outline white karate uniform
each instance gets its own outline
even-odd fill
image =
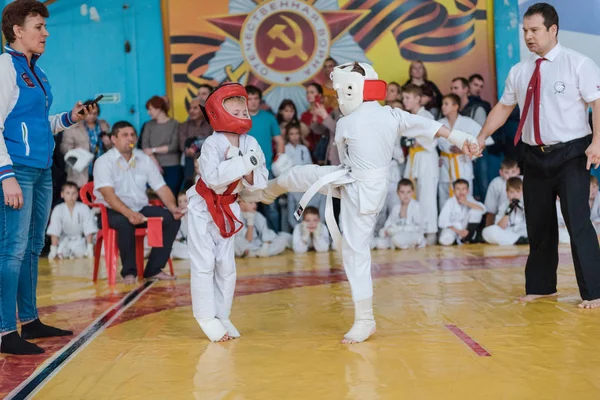
[[[404,178],[409,179],[416,183],[416,197],[425,216],[425,225],[423,225],[426,234],[437,233],[438,229],[437,224],[438,209],[437,196],[439,181],[439,156],[437,150],[438,141],[437,139],[430,143],[425,143],[417,138],[415,147],[409,150],[409,157],[406,163],[406,168],[404,174]],[[430,119],[434,119],[433,115],[422,106],[417,115]]]
[[[468,156],[460,154],[448,156],[452,154],[450,150],[452,146],[450,142],[444,138],[440,138],[438,142],[438,147],[442,153],[441,158],[442,162],[439,168],[439,185],[438,194],[440,206],[444,205],[447,199],[453,195],[452,183],[459,178],[469,181],[469,193],[473,194],[473,181],[474,177],[473,170],[473,162]],[[452,129],[460,130],[473,136],[477,137],[482,127],[471,118],[459,115]],[[438,121],[450,129],[450,125],[446,117]],[[458,171],[455,170],[458,164]]]
[[[46,232],[47,235],[59,237],[57,253],[65,258],[74,257],[81,257],[86,253],[87,245],[86,236],[96,233],[98,229],[94,215],[88,206],[80,202],[76,202],[72,213],[69,209],[66,203],[57,204],[52,212],[49,225]]]
[[[592,222],[597,234],[600,234],[600,192],[598,193],[597,193],[593,203],[591,207],[590,208],[590,219]]]
[[[185,214],[181,219],[181,223],[180,228],[178,232],[172,247],[171,258],[176,259],[189,259],[189,253],[187,241],[188,239],[188,216],[189,215]]]
[[[560,199],[557,199],[556,201],[557,217],[558,223],[559,243],[564,244],[570,244],[570,235],[567,228],[562,212],[560,203]]]
[[[483,229],[482,234],[483,238],[487,243],[501,245],[513,245],[522,237],[527,237],[527,233],[523,199],[519,203],[521,208],[514,208],[513,210],[509,215],[509,222],[506,228],[502,228],[497,224],[505,215],[510,203],[507,198],[507,201],[503,202],[499,208],[499,212],[496,214],[495,223]],[[488,211],[486,205],[486,211]]]
[[[411,200],[407,207],[406,218],[402,218],[400,214],[401,208],[401,204],[396,205],[390,214],[383,228],[380,231],[376,246],[380,249],[394,248],[407,249],[413,247],[425,245],[424,231],[427,224],[425,220],[425,214],[421,212],[420,204],[415,200]]]
[[[341,198],[340,224],[344,232],[341,248],[344,268],[350,284],[354,302],[372,298],[373,290],[371,275],[371,261],[370,244],[378,214],[383,207],[386,199],[389,170],[395,143],[399,135],[410,137],[422,137],[425,145],[433,140],[442,124],[386,106],[382,106],[376,102],[364,102],[352,113],[341,118],[337,123],[335,142],[339,153],[341,166],[320,166],[311,165],[295,167],[278,178],[277,183],[289,191],[305,191],[314,183],[324,178],[319,184],[332,179],[331,184],[325,184],[320,188],[320,193],[329,193],[328,204],[332,195]],[[325,212],[326,221],[335,243],[338,234],[333,229],[335,224],[332,213]]]
[[[508,202],[507,191],[506,185],[507,181],[501,176],[498,176],[491,181],[488,187],[486,194],[484,203],[486,208],[486,212],[492,214],[497,215],[501,211],[505,211],[499,206]],[[522,178],[520,175],[519,177],[521,180]]]
[[[245,240],[248,228],[246,220],[242,214],[240,220],[244,223],[244,227],[235,235],[234,240],[235,256],[242,257],[246,251],[266,257],[280,254],[287,248],[292,248],[292,234],[285,232],[277,233],[268,228],[266,219],[261,213],[256,212],[252,237],[252,241]]]
[[[299,144],[295,146],[288,142],[285,147],[285,154],[289,156],[293,161],[295,165],[307,165],[312,164],[312,159],[309,150],[305,145]],[[298,223],[294,216],[294,213],[304,193],[302,192],[291,192],[287,194],[287,219],[289,226],[293,229]],[[325,196],[321,194],[317,194],[311,200],[308,205],[319,209],[320,215],[324,215],[325,209]]]
[[[223,238],[208,209],[204,198],[198,194],[194,186],[187,190],[188,204],[189,229],[188,244],[190,260],[191,288],[193,315],[198,320],[214,319],[228,320],[232,304],[236,281],[236,273],[234,249],[234,237]],[[264,164],[253,171],[253,184],[248,183],[243,177],[246,171],[243,159],[239,156],[224,160],[228,150],[232,146],[226,136],[219,132],[215,132],[205,139],[199,159],[199,169],[201,177],[208,187],[218,194],[223,194],[231,183],[241,179],[233,193],[239,193],[243,188],[252,191],[263,189],[267,186],[268,172]],[[255,138],[248,135],[240,135],[239,149],[243,155],[252,149],[263,158],[262,151]],[[231,208],[236,217],[240,219],[240,211],[238,203],[234,202]]]
[[[317,252],[325,252],[329,251],[331,243],[331,239],[327,228],[323,222],[319,222],[319,225],[312,235],[305,229],[303,224],[298,224],[293,231],[293,251],[296,253],[305,253],[313,248]]]
[[[457,240],[460,244],[460,239],[456,233],[448,228],[453,227],[460,230],[467,229],[467,226],[472,223],[480,223],[483,215],[485,214],[485,206],[481,203],[476,201],[472,196],[468,196],[467,201],[478,204],[483,209],[481,210],[473,209],[467,206],[459,204],[455,196],[453,196],[447,200],[443,206],[438,219],[438,224],[441,231],[439,238],[439,242],[441,245],[448,246],[454,244]]]

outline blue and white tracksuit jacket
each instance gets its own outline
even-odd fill
[[[15,176],[12,167],[13,163],[35,168],[46,169],[52,165],[52,158],[54,147],[54,140],[53,135],[62,131],[73,124],[70,117],[70,111],[50,116],[49,111],[53,99],[49,82],[45,74],[35,63],[39,56],[33,55],[30,67],[24,54],[16,51],[9,46],[5,46],[5,53],[0,55],[0,181]]]

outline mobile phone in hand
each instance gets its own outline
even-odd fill
[[[78,112],[78,114],[83,115],[85,114],[84,110],[89,106],[97,104],[104,96],[103,95],[99,95],[97,98],[92,101],[87,101],[83,104],[84,106],[84,108]]]

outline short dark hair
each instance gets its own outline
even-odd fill
[[[2,19],[1,23],[2,27],[2,31],[8,43],[11,44],[16,41],[16,37],[13,28],[16,25],[23,27],[26,19],[29,16],[35,16],[39,15],[45,18],[49,18],[49,12],[46,6],[39,1],[33,0],[16,0],[5,7],[2,13]]]
[[[401,90],[403,93],[407,93],[412,94],[419,97],[423,95],[423,91],[421,87],[417,85],[410,83],[404,86]]]
[[[452,83],[457,82],[455,81],[459,81],[461,82],[463,87],[468,87],[469,83],[469,82],[466,78],[462,77],[457,77],[453,79],[452,78]]]
[[[366,76],[366,73],[364,69],[358,62],[354,62],[353,67],[351,71],[352,72],[357,72],[364,76]]]
[[[61,185],[61,191],[63,191],[67,188],[73,188],[77,191],[79,191],[79,188],[76,183],[75,183],[71,181],[67,181]]]
[[[506,187],[506,189],[522,190],[523,185],[523,181],[518,177],[512,177],[507,180]]]
[[[551,5],[547,3],[537,3],[530,6],[525,13],[523,18],[530,17],[536,15],[541,15],[544,19],[544,26],[549,30],[552,25],[556,25],[557,29],[557,35],[559,28],[559,17],[557,12],[555,8]]]
[[[247,85],[245,88],[248,95],[258,95],[259,99],[263,100],[262,99],[263,94],[262,91],[258,87],[251,85]]]
[[[471,83],[475,80],[477,79],[478,80],[484,81],[484,79],[481,74],[476,73],[474,74],[473,74],[468,78],[468,82]]]
[[[505,157],[501,163],[500,169],[509,169],[514,168],[519,166],[517,160],[512,158],[506,157]]]
[[[457,105],[460,110],[461,104],[461,100],[459,96],[453,93],[450,93],[443,96],[442,100],[447,99],[451,100],[453,103]]]
[[[131,127],[137,135],[137,133],[135,129],[132,124],[126,121],[120,121],[115,123],[112,127],[110,134],[111,138],[112,136],[116,137],[121,129],[128,127]]]
[[[198,87],[198,93],[201,88],[206,88],[208,89],[211,94],[213,90],[214,92],[214,87],[212,85],[206,84],[200,84]]]
[[[400,180],[398,184],[397,189],[398,190],[403,186],[407,186],[414,190],[414,185],[412,181],[408,179],[404,178]]]
[[[469,185],[470,186],[468,181],[464,179],[460,178],[456,180],[455,180],[452,185],[453,188],[457,188],[455,187],[459,184],[465,184],[469,189]]]

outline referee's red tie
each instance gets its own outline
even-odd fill
[[[516,146],[521,138],[523,126],[526,120],[532,99],[533,96],[534,104],[533,116],[534,134],[535,142],[539,145],[543,145],[540,134],[539,114],[540,100],[540,88],[541,84],[540,67],[542,61],[547,60],[544,58],[540,58],[536,60],[536,67],[529,83],[526,96],[525,102],[520,121],[514,140],[514,145]]]

